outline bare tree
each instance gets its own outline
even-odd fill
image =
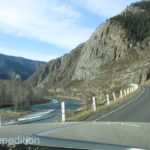
[[[0,106],[10,105],[15,106],[16,109],[26,109],[28,107],[30,99],[31,99],[32,95],[32,89],[27,85],[21,82],[17,81],[0,80]]]

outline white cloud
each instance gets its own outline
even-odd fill
[[[93,30],[89,28],[83,27],[79,27],[81,26],[77,25],[77,21],[80,17],[80,12],[76,11],[69,5],[61,2],[61,0],[0,0],[0,31],[5,33],[10,34],[17,36],[32,38],[38,40],[58,45],[68,49],[70,49],[74,47],[78,44],[88,39],[88,38]]]
[[[14,49],[0,48],[0,53],[3,54],[13,56],[19,57],[21,56],[28,59],[34,60],[45,61],[47,62],[58,57],[60,56],[47,54],[41,53],[43,54],[34,52],[30,51],[32,52],[25,51]]]
[[[136,0],[77,0],[69,0],[68,2],[63,0],[0,0],[0,31],[5,33],[10,34],[17,36],[30,38],[57,45],[58,46],[68,49],[72,49],[80,43],[88,39],[91,34],[95,29],[88,28],[88,25],[80,26],[80,20],[84,16],[84,11],[80,11],[80,9],[74,9],[79,7],[88,11],[96,14],[101,17],[108,18],[117,14],[123,10],[126,6],[128,4]]]
[[[81,7],[86,9],[91,12],[96,14],[102,17],[108,18],[116,15],[123,11],[123,9],[125,9],[127,5],[129,5],[134,2],[136,2],[136,0],[78,0],[73,2],[76,3],[81,6]]]

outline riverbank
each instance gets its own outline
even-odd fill
[[[30,105],[43,104],[47,103],[53,100],[51,99],[46,97],[44,98],[39,98],[33,99],[30,101]]]
[[[2,114],[2,118],[5,119],[13,119],[26,115],[31,113],[31,111],[27,110],[19,110],[21,111],[17,110],[19,111],[10,112],[6,112]]]
[[[34,112],[27,110],[15,110],[17,111],[9,112],[2,113],[2,117],[1,120],[2,118],[2,123],[5,124],[12,122],[15,122],[18,118],[28,115],[32,114]]]
[[[81,99],[74,97],[65,96],[59,95],[55,95],[57,96],[50,96],[52,100],[53,99],[60,100],[64,99],[69,100],[74,100],[81,101]]]
[[[20,124],[37,123],[45,123],[56,122],[56,120],[60,120],[61,116],[61,102],[65,102],[66,113],[67,112],[73,111],[81,107],[81,105],[78,100],[62,98],[55,97],[53,100],[51,97],[51,101],[47,101],[49,102],[47,103],[32,105],[29,106],[27,112],[14,112],[12,111],[16,111],[12,109],[7,111],[9,113],[6,113],[4,118],[6,118],[2,120],[3,125],[14,124]],[[6,111],[4,110],[3,112],[5,113]]]

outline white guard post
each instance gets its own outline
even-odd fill
[[[129,93],[129,88],[127,88],[127,96]]]
[[[132,86],[131,88],[133,93],[133,91],[134,91]]]
[[[96,102],[95,97],[92,97],[93,105],[93,111],[96,111]]]
[[[124,89],[124,94],[126,97],[127,94],[126,89]]]
[[[120,98],[124,97],[123,96],[122,90],[120,90]]]
[[[108,94],[106,96],[108,106],[110,104],[109,95]]]
[[[113,95],[114,101],[116,101],[116,97],[114,92],[111,94]]]
[[[1,115],[2,113],[0,111],[0,128],[2,125],[2,116]]]
[[[62,122],[65,122],[65,102],[61,102],[62,115]]]
[[[132,93],[132,88],[130,86],[130,93]]]
[[[135,92],[136,88],[137,90],[139,86],[136,84],[131,84],[133,87]]]

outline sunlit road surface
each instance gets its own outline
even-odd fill
[[[115,110],[109,112],[100,117],[98,117],[93,121],[102,121],[119,122],[139,122],[150,123],[150,87],[146,86],[144,86],[141,93],[133,99],[126,104],[120,107],[115,109]]]
[[[40,124],[42,123],[36,124],[17,125],[9,126],[2,126],[0,129],[0,138],[16,138],[19,136],[26,136],[35,137],[40,139],[40,141],[37,145],[53,147],[60,147],[80,149],[94,149],[127,150],[136,150],[134,148],[146,149],[150,149],[150,125],[148,122],[150,121],[149,117],[150,115],[149,110],[150,112],[150,98],[149,87],[144,87],[142,92],[135,98],[129,102],[113,111],[114,112],[109,112],[103,116],[98,117],[92,122],[63,123],[50,123]],[[113,122],[117,120],[119,122]]]

